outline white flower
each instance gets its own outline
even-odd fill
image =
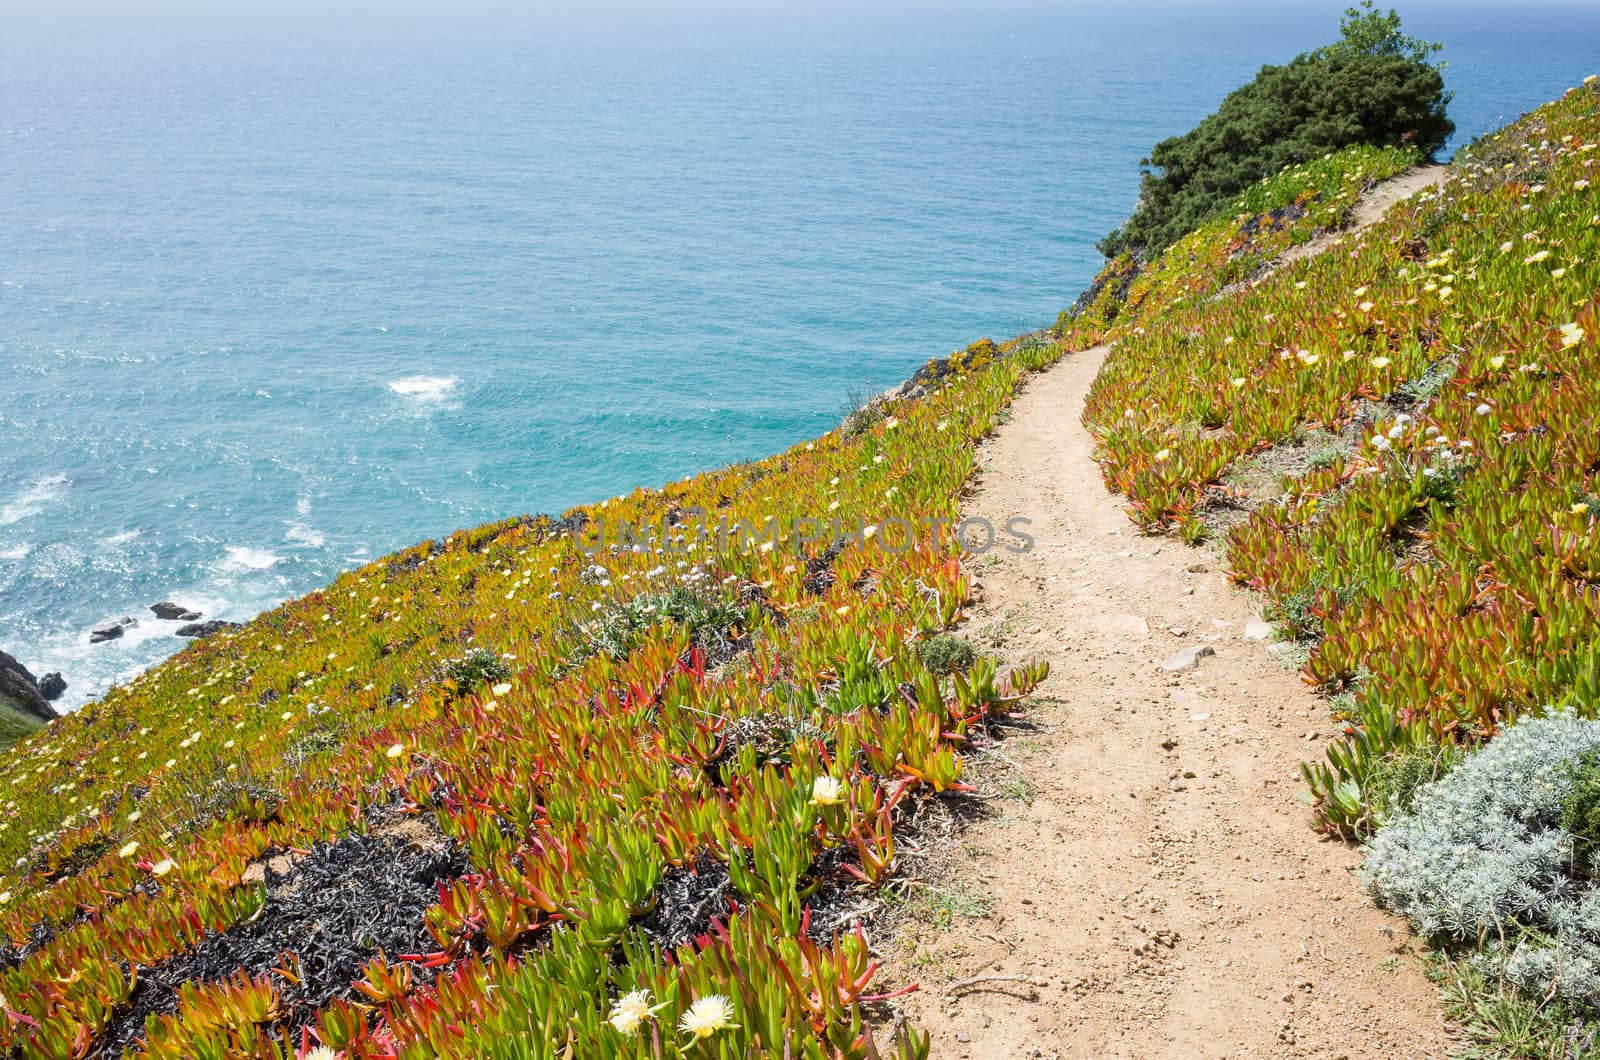
[[[1391,443],[1389,439],[1383,435],[1374,435],[1370,440],[1371,445],[1381,451],[1391,449]]]
[[[165,858],[154,864],[151,869],[152,874],[158,877],[164,876],[173,870],[175,864],[173,860],[169,858]]]
[[[119,850],[119,856],[125,859],[134,855],[140,847],[138,841],[130,841]]]
[[[1582,342],[1585,336],[1584,328],[1575,323],[1560,324],[1561,344],[1564,349],[1573,347]]]
[[[390,759],[395,759],[399,757],[403,754],[405,749],[403,744],[399,743],[395,743],[388,748],[385,752],[385,756]]]
[[[1372,366],[1380,369],[1388,366],[1391,362],[1390,358],[1383,356],[1378,356],[1371,359]]]
[[[305,1054],[302,1060],[340,1060],[345,1055],[329,1047],[318,1045]]]
[[[708,995],[695,1001],[679,1020],[679,1030],[697,1040],[708,1038],[718,1031],[737,1027],[732,1021],[734,1013],[731,1001],[723,995]]]
[[[810,803],[817,806],[828,806],[840,804],[843,800],[843,783],[833,776],[824,774],[814,778]]]
[[[1474,410],[1475,414],[1481,417],[1489,415],[1492,410],[1488,404],[1484,403],[1480,403]]]
[[[649,1002],[649,991],[644,988],[630,992],[617,1000],[611,1008],[608,1022],[622,1035],[632,1035],[653,1014]]]

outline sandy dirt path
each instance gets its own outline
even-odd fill
[[[1033,519],[1034,551],[974,565],[981,585],[967,635],[1002,634],[1005,656],[1048,658],[1053,672],[1027,714],[1036,731],[1002,742],[1013,797],[990,800],[991,815],[962,831],[959,867],[932,883],[948,896],[988,896],[988,915],[955,918],[948,930],[913,921],[901,929],[887,975],[895,984],[922,983],[903,1005],[914,1024],[932,1030],[937,1058],[1442,1057],[1452,1042],[1404,924],[1372,908],[1353,877],[1357,851],[1317,837],[1300,794],[1299,761],[1320,754],[1333,729],[1317,696],[1267,652],[1249,595],[1227,586],[1216,558],[1172,539],[1141,536],[1103,485],[1081,417],[1085,395],[1107,352],[1097,348],[1068,356],[1026,386],[1008,423],[985,444],[969,512],[999,523],[1017,514]],[[1215,652],[1184,673],[1162,670],[1176,652],[1202,646]],[[1382,187],[1391,202],[1438,177]],[[987,976],[1002,978],[961,987],[959,980]]]

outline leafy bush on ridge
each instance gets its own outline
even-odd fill
[[[1354,144],[1388,147],[1408,145],[1429,157],[1443,145],[1455,128],[1446,115],[1447,100],[1441,68],[1428,60],[1441,47],[1404,36],[1396,12],[1380,13],[1366,0],[1360,8],[1349,8],[1341,22],[1341,40],[1279,66],[1265,65],[1254,80],[1229,94],[1216,112],[1186,134],[1159,142],[1145,160],[1139,202],[1129,220],[1098,245],[1109,259],[1128,252],[1149,259],[1206,221],[1238,194],[1273,173]]]

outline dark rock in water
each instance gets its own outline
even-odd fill
[[[192,613],[187,607],[170,601],[163,601],[150,606],[150,610],[161,620],[179,620]]]
[[[0,704],[9,705],[42,721],[49,721],[59,716],[42,695],[33,674],[13,657],[0,650]]]
[[[90,644],[101,643],[122,637],[127,629],[138,626],[138,621],[130,617],[125,617],[117,621],[104,623],[90,630]]]
[[[194,622],[202,619],[202,612],[190,611],[184,613],[178,617],[180,621],[189,622]]]
[[[68,686],[62,674],[58,672],[54,672],[44,675],[38,682],[38,688],[41,695],[48,701],[54,701],[64,694]]]
[[[176,629],[176,634],[182,637],[197,638],[210,636],[221,631],[238,627],[238,623],[221,620],[209,620],[211,621],[189,623]]]

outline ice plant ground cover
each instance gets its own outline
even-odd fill
[[[1375,824],[1364,790],[1382,760],[1441,741],[1480,741],[1517,714],[1565,699],[1587,710],[1600,696],[1600,497],[1600,335],[1600,199],[1591,185],[1600,157],[1600,91],[1593,80],[1462,153],[1440,186],[1392,209],[1386,219],[1318,256],[1297,262],[1223,301],[1177,297],[1114,327],[1116,346],[1091,395],[1085,421],[1096,436],[1108,484],[1127,495],[1140,526],[1204,537],[1208,507],[1229,501],[1221,479],[1228,466],[1316,426],[1337,433],[1359,428],[1358,442],[1323,465],[1283,483],[1283,493],[1230,531],[1225,544],[1234,578],[1264,593],[1272,611],[1312,644],[1306,674],[1329,692],[1346,692],[1347,735],[1308,776],[1324,825],[1347,835]]]
[[[927,1041],[911,1027],[875,1043],[862,1018],[876,965],[848,913],[895,872],[895,827],[912,800],[953,795],[967,751],[1045,675],[1042,665],[929,670],[916,645],[958,623],[968,591],[958,543],[928,535],[882,547],[892,527],[954,517],[978,439],[992,429],[1022,375],[1054,359],[1056,345],[1026,339],[980,370],[951,373],[932,395],[896,406],[852,434],[836,431],[779,455],[548,519],[505,521],[402,552],[198,645],[17,745],[0,759],[0,989],[4,1048],[25,1058],[287,1056],[405,1057],[924,1056]],[[665,529],[668,541],[592,549],[599,521]],[[786,535],[797,518],[842,522],[838,541],[771,537],[768,518]],[[697,508],[738,530],[701,538],[685,513]]]

